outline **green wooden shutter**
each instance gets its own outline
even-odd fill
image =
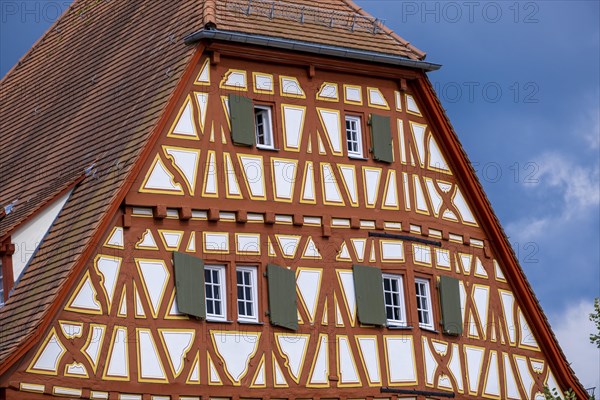
[[[463,326],[461,308],[459,283],[458,279],[446,276],[441,276],[439,283],[440,303],[441,307],[443,331],[445,334],[454,335],[461,335],[463,331]]]
[[[378,268],[358,265],[353,265],[353,276],[354,282],[358,316],[358,320],[363,324],[376,325],[386,325],[387,320],[386,318],[383,287],[382,271]]]
[[[272,264],[268,264],[267,267],[269,306],[269,312],[271,324],[294,330],[298,330],[298,318],[296,294],[296,281],[294,271]]]
[[[255,145],[254,110],[253,103],[251,99],[235,94],[229,94],[228,99],[231,124],[231,133],[233,143],[238,145],[251,146]]]
[[[175,282],[177,306],[179,311],[186,314],[200,318],[206,318],[205,291],[204,266],[203,260],[183,253],[173,252],[173,260],[175,275]]]
[[[373,157],[376,160],[389,163],[393,162],[393,156],[392,139],[390,117],[372,114],[370,119],[371,131],[371,137]]]

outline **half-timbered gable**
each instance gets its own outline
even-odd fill
[[[188,49],[188,57],[152,122],[152,133],[121,144],[133,155],[113,161],[117,172],[125,162],[128,172],[94,178],[95,164],[65,184],[62,207],[85,215],[91,198],[77,194],[103,181],[119,186],[105,200],[112,204],[90,228],[90,241],[41,316],[35,313],[40,329],[16,335],[20,300],[26,295],[18,281],[0,314],[9,326],[3,333],[14,345],[4,344],[0,382],[5,398],[177,399],[226,398],[338,399],[359,398],[443,398],[540,399],[544,386],[580,389],[558,346],[424,73],[439,66],[423,61],[424,55],[348,1],[307,2],[298,0],[273,5],[269,15],[264,2],[218,1],[190,2],[203,16],[174,41]],[[29,265],[22,278],[33,291],[44,289]],[[170,13],[171,21],[190,18],[184,9]],[[338,16],[328,26],[319,21],[326,11]],[[151,102],[129,112],[150,114]],[[38,338],[27,346],[22,338]],[[109,140],[102,151],[112,152]]]

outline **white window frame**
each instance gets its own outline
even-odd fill
[[[407,326],[406,312],[404,294],[403,279],[403,275],[389,274],[382,274],[383,282],[384,300],[387,322],[387,326],[398,327],[403,327]],[[388,307],[398,308],[400,313],[400,319],[387,318]],[[396,281],[398,287],[398,291],[393,291],[390,286],[390,290],[386,290],[385,285],[385,280]],[[392,304],[388,304],[386,296],[388,293],[392,296],[396,297],[398,304],[396,305]]]
[[[259,317],[258,302],[258,290],[257,286],[258,282],[257,275],[257,268],[253,266],[238,266],[236,269],[236,303],[238,315],[238,321],[244,322],[257,323],[259,322],[258,317]],[[238,290],[240,285],[238,278],[238,272],[249,273],[250,279],[251,299],[240,299]],[[239,305],[240,301],[248,302],[252,304],[254,315],[249,316],[247,315],[240,315],[239,309]]]
[[[271,106],[263,105],[254,105],[254,112],[255,132],[256,144],[257,148],[266,149],[274,149],[275,147],[273,131],[272,108]],[[260,143],[259,139],[258,124],[257,118],[259,114],[263,116],[264,121],[263,125],[265,129],[264,139],[266,139],[264,143]]]
[[[348,156],[351,158],[364,158],[364,154],[362,132],[362,120],[360,116],[350,115],[346,115],[345,120],[346,144],[346,148],[348,152]],[[349,122],[355,123],[356,131],[356,141],[348,139],[349,130],[347,124]],[[357,151],[350,150],[350,145],[351,143],[357,146]]]
[[[419,322],[419,326],[425,329],[434,330],[434,324],[432,304],[430,283],[430,279],[420,278],[415,278],[416,305],[417,309],[417,314]],[[426,309],[419,306],[419,299],[422,298],[426,301],[425,302]],[[428,316],[429,322],[421,322],[421,314]],[[423,286],[425,293],[420,293],[418,284]]]
[[[205,271],[205,293],[206,315],[206,321],[227,321],[227,303],[226,280],[225,265],[207,265],[204,267]],[[221,314],[213,313],[209,313],[208,308],[208,301],[220,301],[221,305]],[[220,299],[215,299],[213,295],[209,300],[207,287],[208,283],[219,287],[220,295]],[[218,273],[219,281],[218,285],[207,282],[206,277],[206,271],[217,271]]]

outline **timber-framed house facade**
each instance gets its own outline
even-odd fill
[[[581,399],[585,394],[564,357],[426,75],[439,66],[350,1],[193,1],[173,2],[76,2],[2,81],[2,142],[3,153],[0,234],[3,285],[0,327],[0,396],[4,399],[70,398],[139,400],[246,399],[436,399],[440,398],[541,399],[544,386],[574,389]]]

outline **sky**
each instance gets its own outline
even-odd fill
[[[600,1],[434,1],[358,0],[355,2],[376,17],[384,19],[387,26],[415,46],[428,54],[427,61],[442,64],[441,70],[428,74],[505,230],[525,272],[568,358],[584,386],[600,388],[600,352],[587,340],[594,327],[587,317],[593,309],[593,299],[600,294]],[[70,1],[0,1],[0,76],[4,76],[68,6]]]

